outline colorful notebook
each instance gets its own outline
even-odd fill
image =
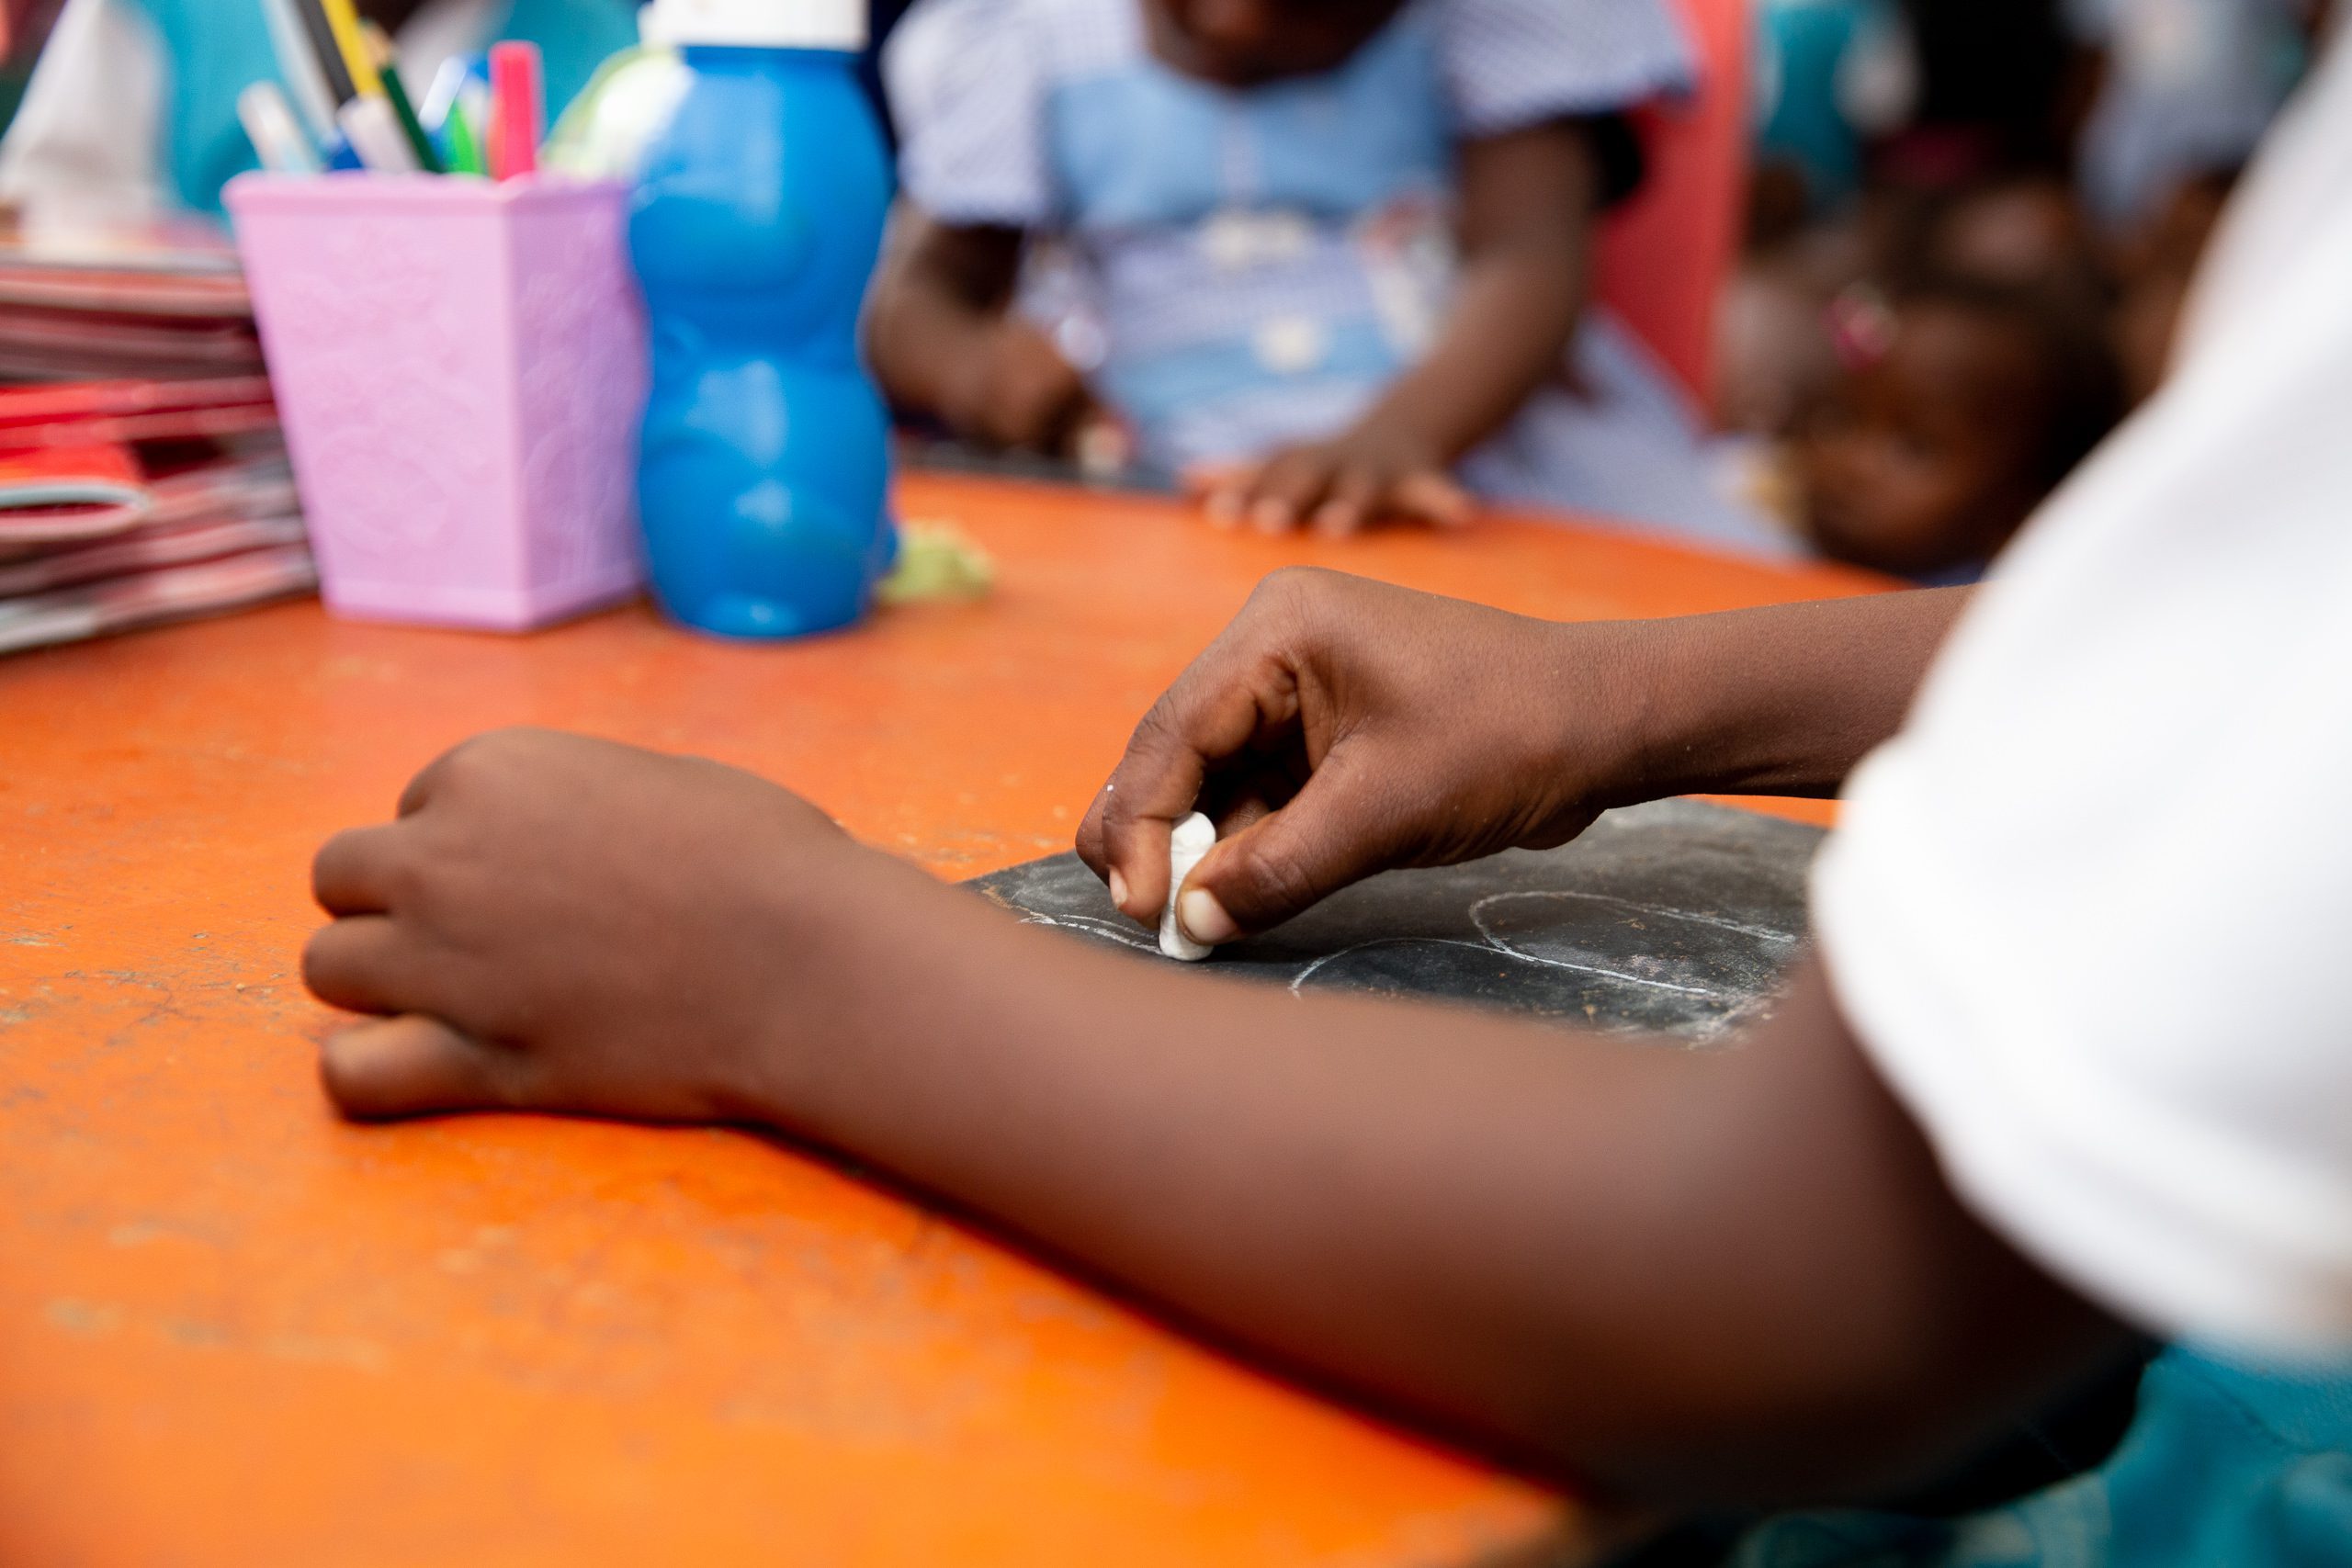
[[[66,642],[245,606],[312,590],[317,577],[307,545],[287,544],[251,549],[219,558],[148,570],[20,598],[0,601],[0,653]]]

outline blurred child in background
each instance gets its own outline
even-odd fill
[[[2237,169],[2294,84],[2324,7],[2307,0],[2016,0],[1987,7],[1902,0],[1917,76],[1913,123],[1853,117],[1847,77],[1868,60],[1865,0],[1761,0],[1766,35],[1748,252],[1718,317],[1716,405],[1731,435],[1718,449],[1719,481],[1834,557],[1934,581],[1969,578],[2104,424],[2153,393],[2164,374],[2190,277]]]
[[[2093,59],[2098,86],[2076,144],[2080,185],[2088,208],[2100,223],[2120,232],[2148,221],[2171,199],[2176,189],[2218,170],[2243,167],[2302,73],[2320,7],[2312,0],[2065,0],[2067,19]]]
[[[2023,518],[2119,419],[2125,401],[2109,328],[2111,290],[2099,247],[2064,183],[2043,174],[1998,175],[1939,197],[1877,191],[1838,223],[1814,226],[1748,259],[1727,299],[1719,334],[1719,399],[1733,438],[1720,471],[1824,556],[1934,583],[1973,581]]]
[[[1800,515],[1810,540],[1826,556],[1930,583],[1973,581],[2036,507],[2114,426],[2122,408],[2117,375],[2099,317],[2060,294],[2002,282],[1945,277],[1913,285],[1885,302],[1865,290],[1848,295],[1837,312],[1837,342],[1847,368],[1793,445]]]
[[[2152,395],[2165,376],[2187,303],[2191,278],[2215,231],[2238,173],[2233,169],[2214,169],[2185,175],[2174,181],[2167,195],[2113,244],[2112,264],[2118,294],[2114,309],[2113,335],[2128,400],[2134,405]]]
[[[1585,309],[1594,220],[1639,179],[1640,155],[1623,111],[1690,85],[1692,61],[1664,0],[921,0],[885,56],[907,199],[871,302],[868,337],[876,369],[893,398],[988,444],[1063,447],[1099,405],[1123,421],[1148,467],[1197,479],[1220,521],[1343,533],[1382,515],[1458,522],[1479,495],[1641,521],[1733,547],[1773,548],[1772,532],[1716,497],[1705,480],[1692,413],[1657,364],[1604,313]],[[1024,254],[1046,236],[1058,240],[1092,331],[1050,339],[1019,308]]]
[[[67,0],[0,150],[0,200],[29,213],[133,222],[177,210],[217,213],[224,183],[258,164],[235,112],[236,95],[255,80],[282,81],[271,39],[266,0]],[[632,0],[356,0],[358,12],[394,35],[402,72],[421,94],[445,60],[480,52],[500,39],[529,39],[543,51],[548,112],[560,112],[606,56],[638,39]]]
[[[2077,140],[2077,170],[2085,205],[2104,233],[2116,293],[2114,338],[2132,401],[2149,397],[2163,378],[2193,270],[2235,178],[2303,72],[2331,8],[2325,0],[2068,0],[2068,15],[2092,62],[2097,88]]]

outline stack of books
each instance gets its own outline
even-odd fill
[[[30,235],[0,231],[0,652],[86,637],[308,592],[316,581],[247,298],[232,250],[210,230]]]

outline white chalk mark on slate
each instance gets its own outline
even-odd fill
[[[1680,985],[1601,965],[1582,964],[1526,952],[1496,934],[1487,924],[1486,910],[1491,905],[1517,898],[1555,896],[1543,892],[1522,893],[1515,892],[1490,896],[1476,902],[1469,910],[1470,919],[1488,943],[1498,951],[1530,963],[1611,978],[1652,988],[1727,1001],[1737,998],[1708,987]],[[1661,916],[1671,912],[1653,910]]]
[[[1369,940],[1314,959],[1289,983],[1288,988],[1294,996],[1299,995],[1302,987],[1317,971],[1334,961],[1371,948],[1407,944],[1452,945],[1502,956],[1521,956],[1484,943],[1452,939],[1412,936],[1402,936]]]
[[[1024,908],[1021,912],[1022,923],[1067,929],[1102,939],[1140,951],[1157,953],[1159,950],[1156,941],[1146,939],[1139,931],[1132,933],[1115,922],[1085,916],[1069,915],[1048,915]]]
[[[1730,919],[1724,917],[1645,904],[1607,895],[1564,889],[1513,890],[1488,896],[1472,908],[1472,919],[1484,933],[1486,928],[1480,913],[1489,905],[1521,899],[1572,899],[1609,905],[1636,915],[1679,920],[1781,943],[1792,943],[1799,940],[1796,934]]]

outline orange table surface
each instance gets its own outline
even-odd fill
[[[1559,618],[1661,615],[1866,590],[1858,574],[1736,563],[1594,529],[1497,521],[1460,536],[1398,531],[1341,543],[1223,536],[1161,502],[920,474],[899,487],[905,514],[958,523],[997,556],[1001,581],[987,602],[888,612],[863,631],[792,646],[728,646],[670,629],[641,605],[524,639],[338,623],[308,604],[0,661],[0,1562],[32,1564],[605,1563],[1413,1564],[1467,1562],[1576,1525],[1574,1505],[1244,1367],[839,1164],[729,1130],[665,1131],[514,1116],[361,1129],[338,1122],[316,1089],[313,1043],[334,1021],[299,986],[310,853],[334,829],[383,817],[413,770],[470,732],[526,722],[725,758],[800,789],[864,837],[956,879],[1062,850],[1137,715],[1273,567],[1310,561]]]

